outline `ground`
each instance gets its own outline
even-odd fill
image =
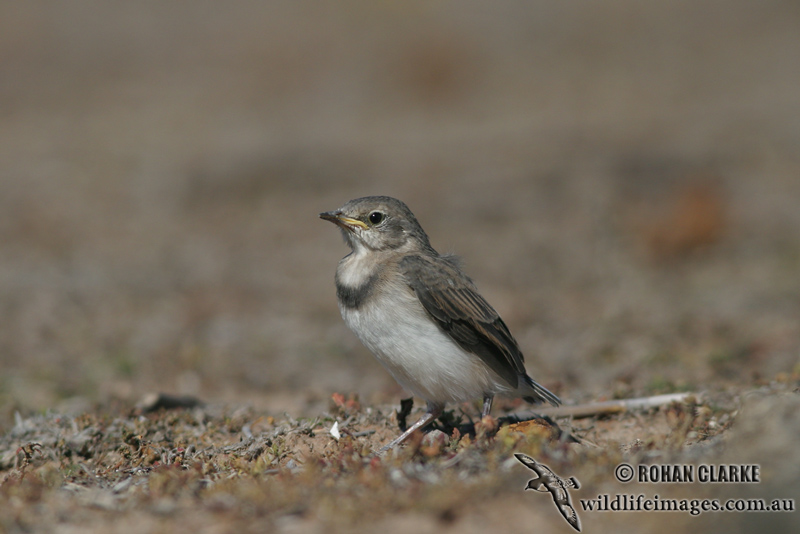
[[[446,426],[413,438],[405,447],[379,456],[373,452],[397,433],[397,415],[390,407],[362,406],[354,396],[334,395],[328,408],[312,418],[274,417],[243,406],[198,406],[175,409],[140,407],[128,412],[101,410],[76,416],[49,414],[19,419],[0,442],[0,466],[5,472],[0,488],[5,504],[0,520],[8,532],[39,530],[127,532],[243,532],[282,531],[325,532],[375,531],[480,532],[496,522],[523,532],[530,524],[568,531],[549,496],[524,491],[526,480],[536,477],[512,456],[521,453],[533,457],[564,478],[576,477],[579,488],[571,490],[573,503],[586,531],[660,529],[666,519],[672,528],[737,531],[768,527],[785,532],[797,521],[793,511],[800,454],[790,447],[800,429],[795,415],[800,405],[795,376],[793,386],[777,383],[742,396],[738,393],[696,396],[646,412],[561,421],[560,427],[541,421],[504,424],[493,418],[469,422],[469,407],[451,412],[449,421],[462,423],[460,429]],[[788,501],[791,511],[753,514],[711,513],[696,518],[687,512],[631,518],[631,513],[593,512],[578,506],[578,500],[641,494],[662,499],[756,499]],[[750,466],[746,484],[701,483],[698,475],[684,485],[640,476],[630,485],[614,479],[619,464],[635,466],[672,465],[706,465],[730,473],[725,466]]]
[[[84,1],[0,3],[0,500],[0,532],[226,531],[484,531],[503,524],[517,531],[570,529],[546,494],[522,490],[532,475],[512,454],[527,453],[562,476],[581,480],[572,502],[604,494],[656,494],[678,498],[797,498],[797,410],[800,367],[800,73],[800,11],[792,1],[702,3],[617,0],[579,3],[385,2],[165,2],[123,5]],[[332,273],[346,249],[336,230],[316,215],[367,194],[387,194],[406,200],[440,252],[460,254],[467,271],[519,340],[530,375],[563,398],[567,406],[677,392],[695,394],[677,405],[581,418],[554,417],[562,435],[549,426],[476,421],[477,405],[450,406],[463,431],[435,434],[378,460],[370,452],[398,433],[397,408],[405,394],[345,327],[336,308]],[[720,514],[592,512],[580,510],[583,531],[790,530],[797,513]],[[613,477],[619,463],[759,464],[763,481],[743,484],[622,484]],[[200,399],[197,406],[151,411],[140,400],[155,392]],[[493,410],[497,420],[528,406],[504,399]]]

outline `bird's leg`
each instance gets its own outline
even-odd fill
[[[408,416],[410,415],[413,408],[413,397],[405,399],[401,399],[400,406],[400,410],[396,412],[397,414],[398,423],[401,433],[408,429],[407,420]]]
[[[445,406],[428,402],[427,407],[427,412],[416,422],[398,437],[377,451],[379,455],[393,448],[406,440],[415,430],[423,428],[440,416]]]
[[[493,395],[484,395],[483,401],[482,418],[490,415],[492,405],[493,401]]]

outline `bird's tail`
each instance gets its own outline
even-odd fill
[[[539,404],[543,402],[547,402],[554,406],[559,406],[561,403],[560,399],[554,394],[531,378],[527,374],[521,377],[523,384],[521,389],[523,389],[523,399],[530,403]]]

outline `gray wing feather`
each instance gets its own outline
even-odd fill
[[[445,257],[407,256],[399,264],[401,272],[425,309],[448,335],[465,350],[478,356],[513,388],[518,386],[520,375],[525,375],[524,358],[515,340],[505,324],[488,302],[478,293],[474,283]]]

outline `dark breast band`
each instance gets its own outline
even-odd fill
[[[355,287],[346,286],[340,283],[337,276],[336,285],[337,297],[340,304],[344,307],[351,309],[359,309],[365,302],[369,300],[378,281],[380,270],[371,275],[364,283],[359,286]]]

